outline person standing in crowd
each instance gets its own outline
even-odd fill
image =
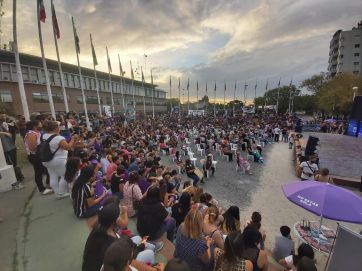
[[[47,169],[49,174],[50,180],[50,185],[55,194],[57,199],[60,199],[71,196],[68,190],[68,186],[66,182],[64,177],[66,168],[66,163],[68,155],[68,151],[72,148],[78,137],[77,135],[73,135],[69,143],[67,143],[64,137],[59,135],[60,130],[59,125],[56,121],[44,121],[43,128],[45,133],[42,135],[40,140],[47,140],[51,138],[50,143],[49,141],[50,150],[54,156],[49,162],[43,162],[43,164]]]
[[[44,195],[47,195],[53,193],[53,191],[50,186],[49,175],[47,170],[41,162],[36,155],[37,146],[40,144],[40,140],[42,128],[42,124],[39,120],[34,120],[27,123],[27,131],[24,138],[25,149],[28,157],[29,162],[32,164],[34,171],[34,175],[36,186],[37,184],[38,191]],[[46,186],[44,186],[43,181],[43,175],[46,175]]]
[[[299,166],[301,173],[301,180],[303,181],[310,180],[314,180],[314,176],[317,174],[319,169],[317,164],[316,163],[316,157],[315,155],[311,155],[308,157],[308,161],[303,161]]]
[[[292,133],[291,132],[288,138],[289,145],[289,149],[292,149],[294,143],[295,137],[296,136]]]

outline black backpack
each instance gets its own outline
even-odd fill
[[[57,152],[60,147],[60,146],[53,152],[51,152],[50,146],[50,142],[53,138],[57,136],[58,135],[53,135],[48,138],[47,140],[43,140],[43,134],[40,139],[40,144],[37,146],[36,153],[37,158],[42,162],[47,162],[51,161],[54,157],[55,153]]]

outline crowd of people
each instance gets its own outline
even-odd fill
[[[39,115],[33,116],[31,121],[24,124],[22,135],[29,162],[33,165],[35,182],[39,193],[60,199],[71,198],[75,216],[91,221],[91,231],[86,242],[83,254],[82,267],[83,271],[145,270],[190,271],[223,270],[267,270],[268,263],[265,245],[266,234],[262,226],[262,215],[255,211],[247,223],[242,223],[238,206],[220,206],[217,200],[203,189],[201,183],[214,175],[217,165],[214,155],[219,154],[246,174],[252,174],[252,163],[265,163],[263,153],[265,146],[281,141],[287,143],[291,149],[295,140],[292,131],[294,119],[289,116],[261,113],[224,118],[175,116],[165,115],[151,118],[128,121],[121,116],[111,119],[93,118],[91,132],[86,129],[83,118],[75,114],[68,114],[54,119],[50,116]],[[313,250],[307,245],[300,246],[295,254],[289,226],[282,226],[273,251],[273,258],[288,270],[316,270]],[[157,262],[155,256],[164,246],[163,235],[175,246],[174,258],[165,265]],[[4,146],[8,143],[3,140],[11,135],[2,121],[0,135]],[[16,166],[16,156],[3,147],[8,163]],[[191,146],[201,153],[201,169],[197,166]],[[136,223],[136,231],[132,232],[128,226],[130,219]]]

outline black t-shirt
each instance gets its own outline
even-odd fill
[[[189,210],[190,209],[186,209],[182,208],[180,204],[178,203],[177,203],[173,206],[172,207],[172,217],[175,219],[176,223],[176,227],[178,227],[184,220]]]
[[[185,168],[187,175],[192,174],[194,173],[191,171],[195,169],[194,165],[190,163],[191,164],[187,164],[186,163]],[[190,171],[192,172],[189,172]]]
[[[120,192],[119,188],[119,184],[123,183],[126,181],[123,178],[123,176],[118,176],[115,172],[112,176],[111,181],[111,189],[112,193],[115,193]]]
[[[150,240],[154,240],[158,231],[160,230],[162,225],[164,221],[168,215],[168,213],[164,207],[160,202],[147,202],[147,198],[142,204],[138,212],[137,229],[138,233],[142,236],[149,236]]]
[[[90,234],[86,242],[83,255],[82,271],[99,271],[103,263],[104,254],[107,249],[117,238],[110,236],[103,232],[98,229],[94,229]]]

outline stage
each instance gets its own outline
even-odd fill
[[[319,143],[320,147],[318,148],[319,164],[320,169],[324,167],[329,169],[330,173],[334,179],[344,181],[356,183],[354,186],[360,184],[362,173],[362,138],[358,138],[344,135],[320,133],[304,133],[301,144],[304,148],[309,136],[309,135],[314,136],[319,138]]]

